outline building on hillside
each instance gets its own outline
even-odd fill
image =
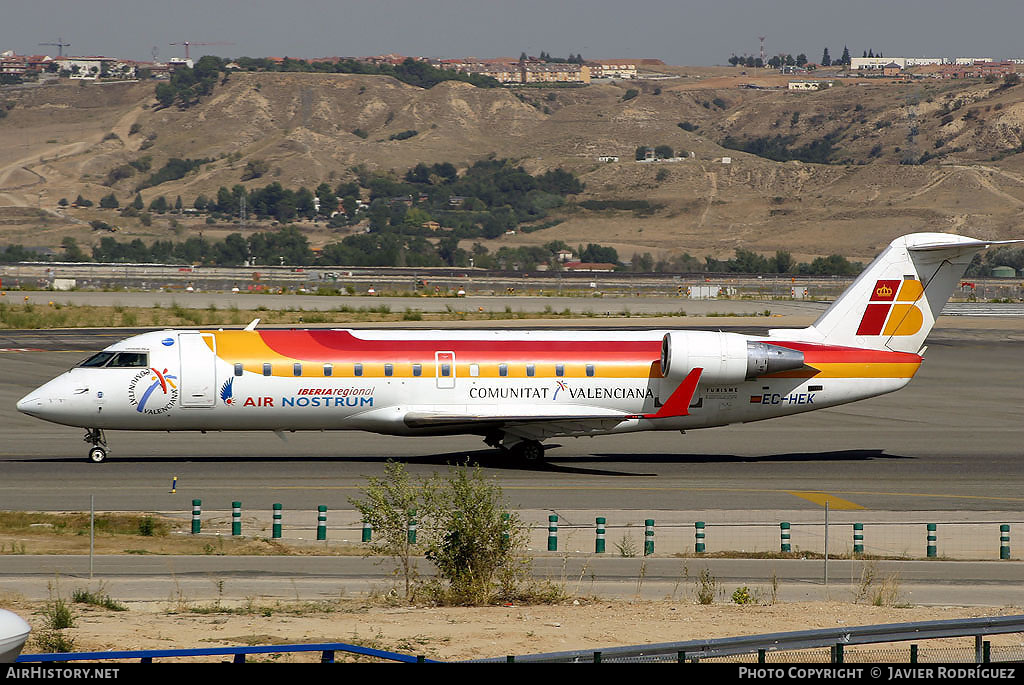
[[[591,79],[589,66],[572,63],[553,63],[530,60],[524,60],[519,63],[520,77],[520,83],[580,83],[589,84]]]
[[[881,67],[882,75],[886,77],[897,77],[902,73],[903,67],[899,64],[895,62],[891,62]]]
[[[593,60],[596,64],[600,65],[602,78],[634,79],[638,77],[637,65],[635,61],[621,60]],[[592,63],[588,61],[588,64]]]
[[[946,66],[938,73],[938,77],[945,79],[979,79],[991,76],[1000,77],[1017,72],[1017,65],[1013,60],[997,61],[979,61],[969,65],[955,64]]]
[[[107,79],[134,79],[136,75],[136,64],[132,61],[109,57],[99,56],[92,56],[88,57],[62,57],[55,60],[59,68],[61,75],[74,79],[90,80]]]

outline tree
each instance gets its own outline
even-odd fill
[[[119,203],[113,192],[102,198],[99,203],[99,207],[107,209],[115,209],[119,207]]]
[[[821,62],[821,66],[831,66],[831,60],[827,46],[824,50]]]
[[[363,521],[372,527],[374,537],[370,547],[374,554],[390,556],[398,562],[404,581],[406,599],[411,598],[413,585],[418,575],[414,557],[416,549],[409,536],[409,523],[423,507],[424,498],[432,495],[412,480],[401,462],[387,461],[383,478],[369,477],[366,486],[362,489],[363,499],[349,498],[350,503],[360,512]]]
[[[426,556],[437,568],[441,579],[447,583],[447,587],[440,583],[433,584],[433,598],[451,604],[477,605],[492,602],[496,592],[502,599],[511,599],[515,594],[525,569],[518,563],[518,552],[526,545],[526,535],[516,514],[509,512],[503,501],[502,491],[495,481],[485,479],[479,467],[453,467],[444,486],[425,490],[425,501],[430,532],[425,544]]]
[[[62,239],[61,246],[64,251],[62,258],[63,261],[72,262],[82,262],[89,261],[88,257],[81,249],[78,245],[76,239],[70,236],[68,236]]]
[[[841,61],[844,66],[849,66],[851,62],[851,58],[850,53],[848,47],[844,45],[844,49],[841,57]]]

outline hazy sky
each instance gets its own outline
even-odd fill
[[[802,52],[816,62],[826,46],[835,59],[847,44],[855,57],[869,49],[891,56],[1024,58],[1024,0],[861,0],[852,3],[839,0],[706,0],[702,2],[675,0],[377,0],[370,2],[315,0],[4,0],[0,13],[0,50],[13,50],[20,54],[56,54],[56,48],[37,45],[62,39],[72,44],[64,54],[117,56],[148,61],[155,47],[161,59],[184,54],[184,50],[169,43],[190,41],[193,60],[206,53],[224,56],[358,56],[391,53],[437,57],[508,56],[546,51],[555,56],[581,53],[585,58],[650,57],[681,65],[725,64],[731,54],[759,54],[758,35],[766,36],[766,54]],[[199,42],[229,44],[198,46]]]

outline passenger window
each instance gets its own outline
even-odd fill
[[[293,376],[302,376],[302,363],[293,363]]]
[[[412,368],[414,377],[420,377],[422,374],[422,364],[415,363]]]
[[[384,372],[385,376],[389,376],[387,377],[393,376],[393,364],[387,362],[384,366]]]
[[[363,374],[363,366],[361,363],[358,363],[354,364],[354,375],[357,376],[362,376]]]
[[[504,377],[508,376],[508,363],[503,363],[499,365],[499,376]]]
[[[591,377],[595,376],[595,365],[593,364],[587,364],[586,367],[586,376]]]
[[[263,363],[262,367],[263,375],[266,376],[270,376],[272,372],[272,365],[269,363]]]
[[[103,367],[115,354],[108,352],[100,352],[92,356],[81,362],[78,366],[83,367]]]
[[[451,377],[451,365],[448,363],[441,363],[441,377]]]
[[[565,365],[561,363],[555,365],[556,376],[561,377],[565,375]]]
[[[479,364],[474,363],[469,365],[469,375],[472,377],[479,377]]]
[[[533,364],[527,364],[526,369],[526,373],[528,377],[532,377],[535,376],[535,365]]]
[[[324,364],[323,369],[323,374],[325,377],[329,377],[333,375],[333,368],[332,364]]]
[[[139,352],[118,352],[107,365],[108,367],[123,368],[146,368],[149,366],[148,361],[148,354]]]
[[[234,363],[234,376],[243,376],[244,367],[242,363]]]

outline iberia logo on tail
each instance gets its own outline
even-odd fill
[[[877,280],[870,299],[857,331],[857,335],[887,335],[905,336],[917,334],[923,325],[923,313],[915,303],[923,293],[923,287],[920,281],[915,279],[895,280]]]

